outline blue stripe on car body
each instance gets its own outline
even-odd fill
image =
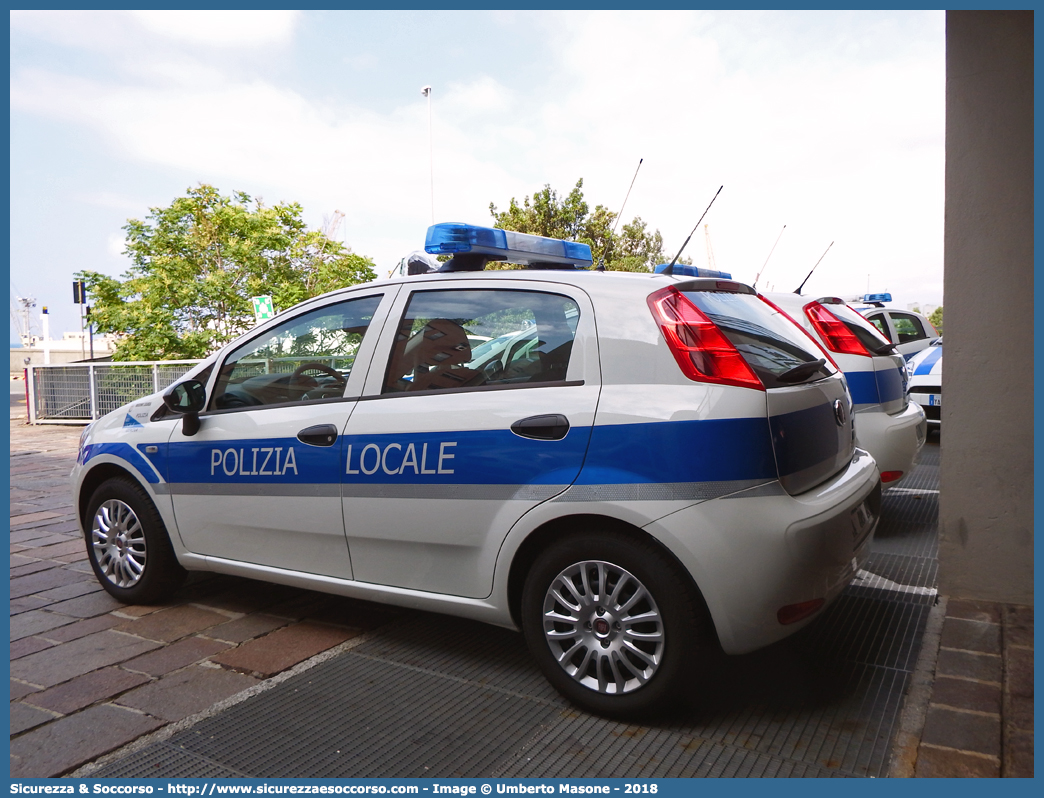
[[[885,404],[894,401],[902,399],[904,394],[903,377],[903,372],[898,367],[874,372],[881,403]]]
[[[777,477],[766,418],[741,418],[594,426],[587,458],[577,483],[582,485],[703,482],[771,478]]]
[[[876,371],[854,371],[850,370],[844,373],[854,405],[876,405],[882,402]]]
[[[824,434],[823,429],[836,430],[834,410],[830,404],[822,403],[804,410],[773,416],[769,419],[779,476],[783,478],[833,459],[838,455],[838,440],[836,436]]]
[[[916,366],[914,375],[926,375],[931,373],[932,369],[942,356],[942,346],[934,347],[932,351]]]
[[[121,442],[111,442],[107,443],[87,444],[81,454],[81,463],[85,464],[95,457],[106,454],[122,459],[132,466],[150,483],[155,484],[160,482],[161,477],[154,465],[145,458],[131,445]]]
[[[858,407],[870,405],[878,405],[900,400],[904,394],[903,385],[903,376],[898,367],[877,371],[858,371],[850,370],[845,372],[845,377],[847,381],[854,405]]]
[[[171,483],[275,484],[298,483],[323,484],[451,484],[528,485],[689,483],[773,479],[777,474],[766,418],[748,418],[594,426],[593,430],[576,426],[560,441],[534,441],[503,430],[342,436],[337,447],[328,449],[306,445],[294,438],[170,443],[168,457]],[[799,452],[808,449],[808,443],[800,443]],[[289,469],[286,461],[292,448],[293,454]]]

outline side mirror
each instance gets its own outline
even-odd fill
[[[171,386],[163,395],[162,399],[167,408],[183,417],[182,430],[183,434],[187,436],[195,435],[200,427],[200,421],[198,415],[206,406],[206,395],[205,386],[199,380],[191,379]]]

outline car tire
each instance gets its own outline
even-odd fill
[[[146,604],[159,602],[172,594],[184,581],[187,574],[177,561],[164,524],[154,504],[142,488],[129,478],[114,477],[105,481],[95,490],[88,505],[85,530],[88,557],[97,578],[105,590],[116,599],[126,604]]]
[[[536,559],[528,574],[522,594],[521,617],[526,643],[548,681],[570,701],[596,714],[625,719],[652,714],[691,696],[720,651],[701,598],[682,568],[652,542],[614,530],[581,533],[556,542]]]

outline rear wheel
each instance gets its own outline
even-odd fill
[[[86,539],[89,559],[97,578],[106,591],[121,602],[132,604],[154,603],[172,594],[184,581],[186,573],[177,562],[164,525],[155,506],[141,487],[127,478],[116,477],[105,481],[95,490],[88,507]]]
[[[718,645],[709,631],[702,605],[677,565],[650,543],[613,531],[572,536],[553,545],[536,560],[528,576],[522,596],[522,622],[528,646],[549,681],[571,701],[595,713],[627,718],[659,710],[689,693]]]

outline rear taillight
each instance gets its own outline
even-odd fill
[[[881,479],[882,483],[888,483],[893,482],[901,478],[903,475],[903,471],[886,471],[881,473]]]
[[[821,304],[814,301],[804,306],[804,312],[830,351],[837,353],[873,357],[869,351],[843,321]]]
[[[672,353],[685,376],[692,380],[765,390],[764,386],[740,353],[707,316],[674,287],[667,287],[649,295],[647,302]]]

